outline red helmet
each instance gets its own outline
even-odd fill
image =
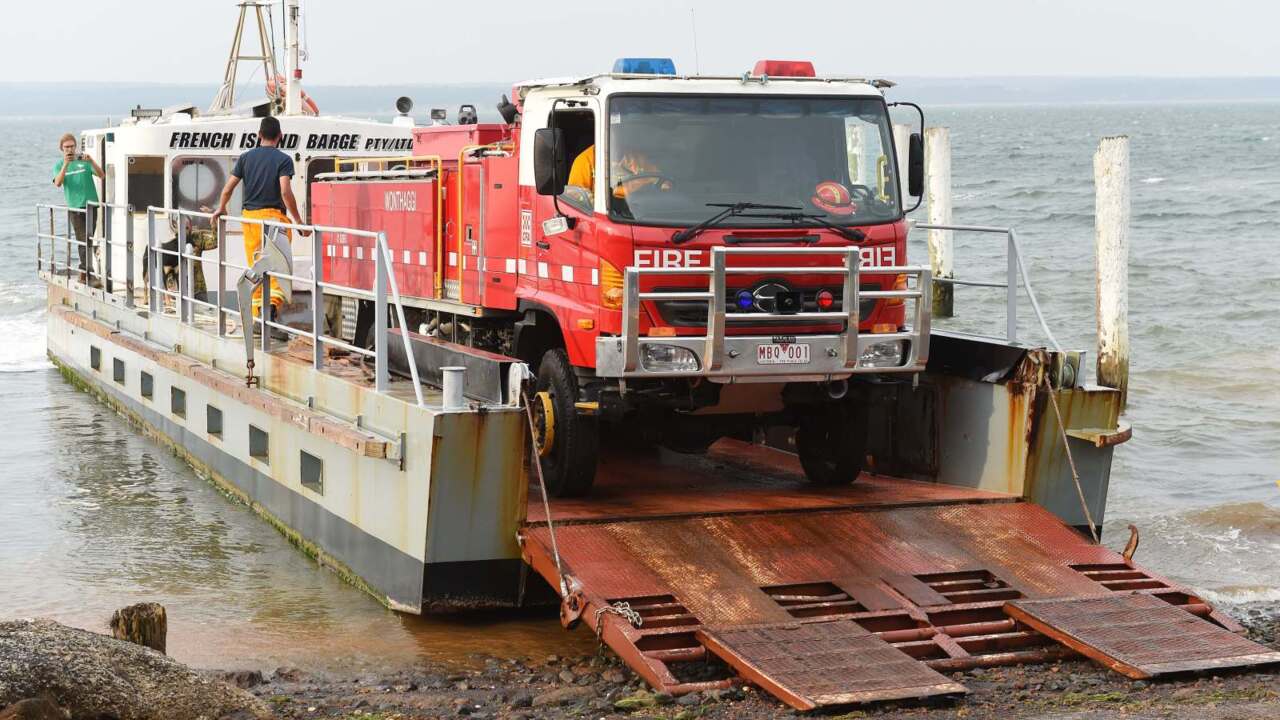
[[[817,185],[813,196],[810,201],[815,206],[831,214],[840,215],[851,215],[857,211],[857,207],[853,203],[849,189],[840,183],[832,181],[824,181]]]

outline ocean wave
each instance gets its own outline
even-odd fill
[[[0,373],[32,372],[49,368],[50,364],[46,354],[46,333],[43,309],[0,318],[0,336],[6,340],[0,347]]]
[[[1140,181],[1144,184],[1156,184],[1164,182],[1167,178],[1155,176],[1157,177],[1153,177],[1145,178]]]
[[[1254,538],[1259,534],[1267,534],[1280,537],[1280,509],[1262,502],[1248,502],[1220,505],[1190,512],[1186,518],[1196,525],[1237,530]]]
[[[1280,588],[1264,586],[1249,586],[1230,586],[1214,589],[1202,588],[1198,592],[1212,604],[1220,606],[1234,606],[1257,603],[1275,603],[1280,602]]]

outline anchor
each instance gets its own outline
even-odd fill
[[[246,387],[259,387],[259,377],[254,375],[255,362],[253,337],[252,294],[255,286],[263,285],[264,305],[270,305],[270,290],[265,281],[268,276],[291,275],[293,271],[292,255],[289,237],[277,227],[271,227],[264,230],[266,241],[250,268],[245,271],[236,284],[237,297],[246,351]],[[275,277],[274,281],[280,288],[287,302],[292,301],[292,283],[287,278]],[[269,346],[270,338],[269,328],[264,317],[262,328],[263,348],[265,352]]]

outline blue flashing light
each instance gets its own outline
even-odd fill
[[[677,72],[672,58],[619,58],[614,63],[612,72],[620,74],[641,74],[675,76]]]
[[[747,290],[742,290],[737,293],[736,302],[739,308],[743,310],[750,310],[754,305],[754,298],[752,293]]]

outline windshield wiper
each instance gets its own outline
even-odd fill
[[[810,221],[832,230],[843,237],[853,242],[858,243],[865,241],[867,235],[862,230],[841,225],[827,220],[824,216],[816,214],[794,213],[785,214],[781,213],[765,214],[759,216],[788,220],[798,224],[803,221]]]
[[[753,212],[749,213],[745,211],[802,211],[802,207],[741,202],[732,204],[724,203],[708,203],[707,207],[720,207],[725,209],[710,218],[672,235],[672,243],[678,245],[693,239],[704,231],[731,217],[762,218],[788,220],[797,224],[807,221],[820,225],[833,231],[852,242],[859,243],[865,241],[866,235],[862,230],[841,225],[830,221],[821,215],[798,212]]]
[[[800,211],[803,207],[764,204],[749,202],[740,202],[738,203],[707,203],[707,207],[718,207],[724,209],[707,219],[686,229],[677,232],[672,235],[672,243],[676,245],[682,244],[691,240],[704,231],[731,217],[740,216],[747,210],[755,210]],[[782,215],[760,215],[760,217],[782,217]],[[791,213],[798,216],[800,213]]]

